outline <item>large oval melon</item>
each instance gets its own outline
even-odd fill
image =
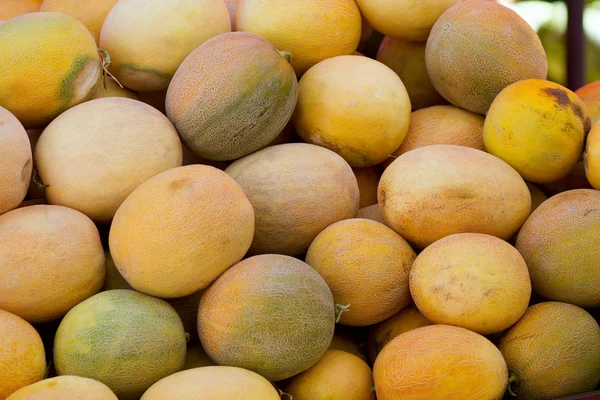
[[[116,396],[105,384],[93,379],[76,376],[58,376],[41,381],[23,388],[14,393],[5,400],[77,400],[81,399],[90,400],[119,400]]]

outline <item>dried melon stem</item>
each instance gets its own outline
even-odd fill
[[[107,74],[109,76],[123,89],[124,87],[108,70],[108,68],[111,62],[111,59],[109,54],[106,50],[98,48],[98,52],[100,53],[102,59],[103,77],[103,86],[105,90],[107,89],[106,78]]]
[[[292,58],[292,56],[290,52],[288,51],[279,51],[279,54],[283,57],[291,64]]]
[[[516,395],[513,391],[513,384],[517,387],[519,386],[520,382],[520,378],[513,372],[511,372],[509,376],[508,384],[508,388],[507,389],[509,393],[512,397],[516,397]]]
[[[343,312],[349,311],[350,306],[351,304],[350,303],[346,305],[337,304],[335,305],[336,311],[336,323],[339,323],[339,321]]]

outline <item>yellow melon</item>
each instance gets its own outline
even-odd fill
[[[83,24],[74,18],[62,13],[39,12],[28,14],[13,18],[0,26],[0,58],[4,60],[0,76],[0,105],[13,113],[27,129],[46,125],[59,114],[73,106],[92,98],[99,84],[102,70],[100,57],[93,37]]]
[[[382,170],[380,166],[376,165],[368,168],[353,168],[353,171],[358,183],[360,196],[359,207],[362,208],[372,205],[377,204],[377,189]]]
[[[496,96],[508,85],[521,80],[534,78],[546,79],[548,65],[544,49],[538,36],[531,26],[514,11],[494,1],[463,1],[446,10],[435,23],[427,40],[426,55],[426,66],[433,85],[440,94],[454,105],[479,114],[485,114]]]
[[[332,294],[323,278],[310,266],[299,260],[288,256],[270,254],[250,257],[230,268],[211,285],[201,299],[198,316],[198,330],[202,345],[211,359],[220,365],[236,366],[256,372],[272,381],[287,379],[311,367],[324,355],[333,337],[335,320],[335,312]]]
[[[239,185],[224,172],[213,167],[201,165],[189,165],[168,170],[152,177],[132,192],[118,209],[110,228],[109,243],[111,254],[117,268],[125,279],[134,289],[158,297],[173,298],[187,296],[206,287],[228,268],[243,258],[251,243],[254,232],[254,212],[251,204]]]
[[[197,368],[201,367],[212,366],[216,365],[214,361],[207,355],[204,349],[200,345],[195,347],[189,347],[187,350],[185,363],[183,369],[185,370]]]
[[[410,120],[411,104],[407,91],[402,81],[390,68],[375,60],[365,57],[353,55],[335,57],[321,62],[309,70],[300,80],[298,104],[292,119],[297,134],[305,141],[331,149],[341,155],[352,167],[368,167],[381,163],[401,144],[407,132]]]
[[[411,330],[400,335],[387,344],[379,354],[374,365],[374,380],[378,400],[452,400],[479,399],[500,400],[503,396],[508,383],[507,365],[497,347],[485,337],[464,328],[446,325],[430,325]]]
[[[16,208],[24,199],[28,191],[32,175],[33,162],[32,157],[32,148],[26,131],[23,126],[15,116],[7,110],[0,106],[0,214],[4,213]]]
[[[28,386],[21,389],[9,396],[7,400],[76,400],[80,399],[91,400],[118,400],[115,394],[104,384],[96,380],[77,376],[60,376],[47,379]]]
[[[290,143],[265,148],[234,162],[225,170],[243,189],[255,210],[255,230],[250,254],[277,253],[275,254],[298,255],[307,250],[314,238],[324,229],[335,222],[354,217],[358,210],[359,200],[359,191],[357,181],[348,163],[341,157],[332,151],[318,146],[304,143]]]
[[[405,240],[387,226],[371,220],[354,218],[332,224],[318,235],[309,247],[306,257],[306,263],[313,267],[325,280],[330,288],[337,307],[343,306],[344,310],[339,316],[339,324],[355,326],[368,326],[382,321],[390,317],[410,303],[410,296],[408,279],[412,264],[416,256],[415,252]]]
[[[356,215],[356,218],[362,218],[372,220],[381,223],[385,225],[385,222],[382,215],[378,203],[373,205],[369,206],[359,209]]]
[[[578,189],[561,193],[549,198],[534,211],[522,227],[517,238],[516,247],[523,256],[529,268],[534,292],[546,299],[566,302],[585,307],[600,307],[600,273],[600,250],[597,239],[600,232],[600,192],[592,189]]]
[[[354,0],[293,0],[282,2],[278,0],[239,0],[235,18],[235,26],[237,30],[253,33],[264,37],[280,50],[290,52],[292,56],[291,63],[298,76],[303,75],[309,68],[325,59],[342,55],[350,55],[357,49],[361,36],[361,14]]]
[[[32,13],[40,11],[40,1],[36,0],[0,0],[0,19],[5,21],[17,16],[28,13]]]
[[[4,310],[0,309],[0,399],[5,399],[17,390],[43,379],[46,372],[46,362],[44,345],[38,332],[26,321],[20,317]]]
[[[551,196],[565,191],[577,189],[591,189],[593,188],[587,178],[586,173],[586,169],[584,160],[585,154],[585,146],[584,149],[584,153],[580,161],[578,161],[570,172],[563,178],[553,182],[538,184],[543,191],[549,196]]]
[[[489,234],[504,239],[510,238],[523,224],[531,209],[531,196],[524,180],[515,170],[502,160],[480,150],[454,145],[431,145],[412,150],[398,157],[383,173],[378,190],[379,205],[386,224],[395,230],[404,238],[419,248],[424,248],[435,241],[452,234],[465,232]]]
[[[100,291],[105,279],[106,270],[104,253],[97,228],[90,219],[78,211],[66,207],[53,205],[33,205],[11,211],[0,216],[0,273],[4,278],[0,283],[0,308],[18,315],[32,323],[47,322],[61,317],[77,304]]]
[[[196,400],[200,398],[204,400],[236,400],[240,399],[249,400],[280,400],[279,393],[271,383],[259,374],[240,368],[225,366],[208,366],[179,372],[163,379],[156,383],[145,392],[140,400]]]
[[[223,0],[119,0],[105,17],[100,36],[100,47],[110,53],[111,61],[109,71],[121,84],[135,91],[149,92],[163,90],[167,88],[171,79],[182,62],[194,49],[212,37],[231,31],[229,14]]]
[[[595,124],[590,131],[586,141],[584,159],[584,163],[587,180],[596,189],[600,190],[600,122]]]
[[[134,92],[126,88],[120,86],[114,79],[107,75],[106,78],[99,86],[94,96],[94,99],[108,97],[121,97],[139,100],[139,96]]]
[[[499,347],[508,365],[511,381],[511,391],[515,393],[518,399],[529,400],[540,400],[553,399],[564,396],[578,394],[594,390],[600,382],[600,327],[591,315],[583,309],[574,305],[558,302],[543,302],[530,307],[525,314],[501,339]]]

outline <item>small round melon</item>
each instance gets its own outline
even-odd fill
[[[19,390],[7,398],[7,400],[77,400],[81,399],[90,400],[119,400],[114,393],[104,384],[96,380],[77,376],[58,376],[35,383]]]
[[[597,122],[590,131],[586,141],[584,160],[585,171],[587,179],[594,189],[600,190],[600,122]]]

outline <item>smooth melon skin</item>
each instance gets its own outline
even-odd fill
[[[43,379],[46,372],[45,348],[41,338],[35,328],[19,316],[0,309],[0,399],[5,399],[18,390]]]
[[[227,269],[242,259],[250,246],[254,235],[254,213],[252,205],[239,185],[224,172],[216,168],[203,165],[191,165],[170,169],[152,177],[132,192],[118,209],[110,227],[109,244],[111,254],[117,268],[123,277],[134,289],[157,297],[172,298],[187,296],[208,286]]]
[[[196,48],[211,38],[231,30],[229,14],[223,0],[119,0],[106,16],[100,35],[100,47],[110,53],[111,61],[109,70],[119,82],[128,88],[137,91],[149,92],[167,89],[170,81],[184,59]]]
[[[31,13],[40,11],[40,0],[0,0],[0,20],[6,21],[17,16],[22,15],[27,13]]]
[[[480,150],[454,145],[432,145],[415,149],[403,154],[390,164],[383,174],[378,187],[378,200],[382,215],[387,225],[416,247],[421,249],[448,235],[467,232],[493,235],[505,240],[511,237],[524,223],[531,209],[531,196],[524,180],[515,170],[502,160]]]
[[[597,243],[600,232],[600,219],[598,215],[600,208],[600,192],[592,189],[578,189],[560,193],[543,202],[531,215],[521,229],[516,241],[516,246],[528,265],[534,292],[546,299],[571,303],[579,306],[592,308],[600,306],[600,273],[600,248]]]
[[[600,122],[598,122],[591,129],[587,137],[584,158],[585,171],[587,179],[594,189],[600,190]]]
[[[387,344],[379,354],[374,365],[374,380],[378,400],[453,400],[478,399],[501,400],[508,385],[507,365],[497,347],[483,336],[460,327],[445,325],[430,325],[411,330],[400,335]]]
[[[298,76],[302,76],[309,68],[326,59],[342,55],[351,55],[357,48],[361,38],[361,14],[354,0],[292,0],[283,2],[279,0],[239,0],[235,18],[235,28],[239,31],[248,32],[262,36],[280,50],[290,52],[292,56],[291,64]]]
[[[165,301],[132,290],[121,289],[102,292],[82,302],[69,311],[60,324],[56,333],[54,344],[54,363],[58,375],[75,375],[97,380],[105,384],[122,400],[136,400],[154,383],[165,377],[182,370],[184,365],[186,352],[186,338],[182,322],[174,309]]]
[[[249,254],[282,254],[296,256],[306,251],[315,237],[323,230],[333,223],[354,217],[358,211],[359,199],[359,188],[351,168],[343,158],[332,151],[319,146],[303,143],[292,143],[268,147],[234,162],[225,170],[243,189],[255,210],[255,231]]]
[[[488,152],[504,160],[519,172],[526,180],[536,183],[549,183],[557,181],[567,176],[581,157],[586,136],[590,130],[591,124],[583,103],[574,93],[559,84],[539,79],[527,79],[512,84],[504,89],[494,100],[487,114],[484,126],[484,144]]]
[[[45,126],[63,111],[92,98],[99,84],[102,70],[100,57],[93,37],[84,25],[74,18],[63,13],[47,12],[24,14],[7,21],[0,26],[0,58],[5,60],[0,75],[0,105],[12,112],[27,129]]]
[[[201,299],[198,315],[198,331],[202,345],[209,357],[219,364],[244,368],[258,373],[271,381],[279,381],[293,376],[311,367],[325,354],[334,334],[335,310],[331,291],[321,276],[311,267],[298,259],[282,255],[268,254],[250,257],[230,268],[209,287]]]
[[[288,61],[271,43],[257,35],[241,32],[233,32],[217,36],[195,49],[181,65],[169,86],[166,97],[166,113],[177,128],[185,144],[196,154],[207,159],[222,161],[235,160],[267,146],[284,128],[292,116],[298,97],[298,81]]]
[[[280,400],[279,393],[270,382],[258,374],[241,368],[226,366],[208,366],[180,372],[167,377],[156,383],[146,391],[140,400],[237,400],[241,399],[248,400]]]
[[[4,108],[0,107],[0,215],[15,208],[25,199],[31,180],[33,165],[32,150],[28,135],[23,126],[15,116]]]
[[[508,365],[511,381],[511,389],[519,400],[550,400],[559,397],[589,392],[594,390],[600,382],[600,326],[588,312],[578,306],[559,302],[543,302],[530,307],[522,318],[502,336],[499,347]]]
[[[463,1],[446,10],[435,23],[427,40],[426,55],[426,67],[434,87],[445,98],[451,103],[461,108],[480,114],[485,114],[496,96],[507,86],[518,81],[528,79],[546,79],[548,65],[544,49],[538,36],[531,26],[514,11],[494,1]]]
[[[71,376],[65,375],[44,380],[20,389],[5,400],[63,400],[67,399],[72,400],[119,400],[113,392],[104,384],[96,380],[77,376]]]

